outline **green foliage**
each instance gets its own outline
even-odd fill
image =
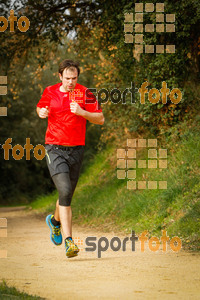
[[[139,93],[136,93],[137,103],[128,105],[116,105],[108,103],[103,104],[104,113],[106,117],[106,124],[103,130],[102,141],[121,138],[124,134],[135,132],[142,134],[147,130],[155,134],[160,134],[163,130],[167,130],[172,126],[194,115],[198,114],[199,86],[199,68],[200,64],[199,55],[199,26],[200,12],[198,1],[191,0],[187,1],[165,1],[165,13],[175,13],[176,21],[175,20],[176,33],[145,33],[144,40],[146,44],[175,44],[176,48],[176,54],[148,54],[134,55],[134,44],[125,44],[123,31],[124,23],[124,13],[134,13],[134,5],[136,1],[121,1],[119,6],[113,1],[102,1],[101,5],[104,12],[101,16],[96,27],[90,31],[87,40],[83,38],[79,40],[77,47],[86,54],[93,58],[99,54],[99,58],[93,70],[95,73],[95,85],[99,88],[106,88],[110,90],[115,87],[122,91],[126,88],[129,88],[133,81],[136,87],[140,88],[142,83],[148,80],[149,84],[148,89],[155,88],[160,90],[162,86],[162,82],[165,81],[169,89],[177,88],[181,90],[182,96],[182,100],[177,106],[170,102],[169,95],[167,104],[163,105],[161,101],[157,104],[152,104],[146,99],[146,105],[139,104]],[[155,12],[153,13],[144,14],[144,23],[155,23]],[[157,1],[152,1],[155,5]],[[144,0],[144,4],[148,2]]]

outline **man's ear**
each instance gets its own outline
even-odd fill
[[[61,73],[59,73],[59,77],[62,82],[62,77]]]

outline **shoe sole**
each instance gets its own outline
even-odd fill
[[[50,229],[50,238],[54,245],[58,246],[62,244],[62,242],[60,243],[56,243],[52,238],[52,230],[48,216],[46,218],[46,222]]]
[[[78,255],[79,249],[75,250],[72,249],[72,250],[66,252],[67,259],[68,258],[74,257]]]
[[[74,252],[68,255],[66,253],[67,258],[71,258],[79,255],[78,254],[79,251],[74,251]]]

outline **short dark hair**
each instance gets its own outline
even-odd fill
[[[80,73],[79,62],[77,62],[67,59],[66,59],[60,63],[59,68],[59,72],[62,76],[64,69],[77,69],[78,75],[78,77]]]

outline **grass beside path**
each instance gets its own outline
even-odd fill
[[[105,231],[111,229],[116,231],[118,229],[128,233],[133,229],[139,234],[145,230],[148,230],[149,234],[159,237],[163,234],[161,230],[165,229],[170,237],[177,236],[182,239],[183,245],[190,249],[200,250],[200,161],[199,157],[200,149],[200,127],[199,121],[198,117],[194,122],[189,124],[185,122],[180,125],[173,127],[158,143],[158,148],[168,148],[168,165],[167,169],[137,169],[137,180],[156,180],[161,181],[167,180],[167,189],[147,190],[127,190],[127,179],[117,179],[116,173],[117,167],[116,147],[109,147],[96,155],[95,159],[90,164],[80,178],[72,203],[73,211],[73,220],[80,225],[87,224],[87,226],[100,227]],[[53,195],[41,197],[31,204],[32,208],[38,209],[47,212],[54,211],[55,202],[58,197],[56,191]],[[140,151],[136,159],[147,159],[147,153]],[[151,136],[145,138],[156,138]]]
[[[19,299],[36,300],[45,299],[37,296],[28,295],[28,294],[23,292],[19,292],[15,287],[9,287],[6,283],[5,281],[1,282],[0,283],[0,299],[5,300],[3,299],[10,300]]]

